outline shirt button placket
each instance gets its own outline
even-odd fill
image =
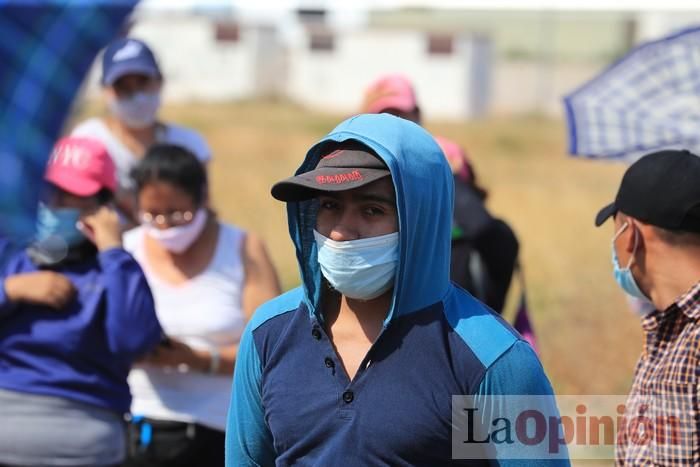
[[[343,400],[346,404],[350,404],[354,399],[354,394],[352,391],[348,390],[344,392],[342,396]]]

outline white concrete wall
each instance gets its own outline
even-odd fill
[[[453,54],[448,56],[427,54],[427,34],[414,32],[361,30],[337,34],[335,38],[335,49],[330,52],[309,50],[307,40],[301,40],[290,48],[287,93],[289,97],[311,107],[351,113],[356,112],[361,104],[364,90],[374,79],[385,73],[402,73],[414,81],[418,99],[426,118],[464,118],[474,115],[477,107],[474,101],[474,75],[473,70],[474,42],[467,38],[456,39]],[[482,83],[483,94],[488,92],[488,87]],[[489,67],[488,60],[483,60],[482,66]]]
[[[182,14],[159,14],[144,17],[134,25],[131,35],[144,39],[154,49],[166,77],[165,98],[169,101],[210,100],[232,100],[272,94],[293,99],[308,107],[350,114],[358,111],[366,86],[383,73],[401,72],[413,80],[424,115],[427,119],[461,119],[488,114],[505,114],[539,112],[554,115],[561,115],[561,97],[595,75],[605,64],[580,64],[494,61],[490,40],[466,37],[456,38],[453,55],[428,55],[427,36],[424,32],[368,29],[361,27],[341,29],[336,32],[334,52],[309,51],[307,32],[301,27],[287,37],[271,25],[259,26],[244,23],[240,24],[240,41],[233,43],[220,43],[215,41],[215,24],[211,18]],[[85,92],[88,97],[95,97],[99,90],[100,60],[93,67]]]
[[[256,29],[241,27],[239,42],[216,42],[215,37],[215,24],[210,18],[188,15],[154,15],[136,22],[129,35],[144,40],[154,51],[161,67],[165,78],[165,99],[172,101],[199,100],[226,100],[254,96],[257,89],[255,74],[258,43],[260,35]],[[101,61],[97,60],[93,68],[86,91],[89,96],[94,95],[99,89],[98,82],[101,71]]]
[[[493,66],[492,97],[488,113],[492,115],[500,115],[538,113],[553,116],[563,116],[563,96],[570,93],[602,71],[606,65],[605,63],[539,63],[531,61],[496,61]]]

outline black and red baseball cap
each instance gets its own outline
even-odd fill
[[[673,231],[700,232],[700,157],[686,150],[663,150],[646,155],[630,166],[625,173],[614,201],[600,210],[595,220],[596,226],[600,226],[609,218],[619,211],[645,223]]]
[[[272,186],[271,195],[278,200],[287,202],[307,200],[318,196],[320,192],[349,190],[363,186],[390,175],[390,171],[384,162],[377,156],[365,150],[352,148],[353,149],[338,149],[322,157],[314,170],[285,179]]]

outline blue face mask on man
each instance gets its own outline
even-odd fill
[[[332,287],[342,294],[349,298],[363,300],[370,300],[379,296],[393,287],[398,257],[398,232],[375,237],[340,242],[332,240],[313,230],[318,249],[318,259],[323,275]]]
[[[638,244],[637,233],[635,230],[634,235],[634,245],[632,254],[625,268],[621,268],[614,244],[615,240],[631,225],[626,222],[613,238],[612,245],[612,258],[614,277],[619,286],[628,294],[642,300],[649,301],[649,298],[642,292],[633,276],[630,268],[634,259]]]
[[[53,241],[62,240],[69,247],[74,246],[82,242],[86,238],[77,226],[82,212],[76,208],[52,208],[43,203],[39,203],[37,215],[36,238],[37,242],[42,242],[52,239]]]

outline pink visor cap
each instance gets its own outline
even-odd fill
[[[406,77],[396,74],[391,75],[385,75],[372,83],[365,92],[362,109],[363,113],[380,113],[388,109],[396,109],[403,112],[412,112],[417,106],[415,94],[412,83]]]
[[[102,143],[94,139],[79,137],[66,137],[59,140],[55,145],[47,165],[45,176],[45,180],[65,191],[72,194],[85,197],[94,195],[104,188],[115,193],[117,185],[115,165]]]

